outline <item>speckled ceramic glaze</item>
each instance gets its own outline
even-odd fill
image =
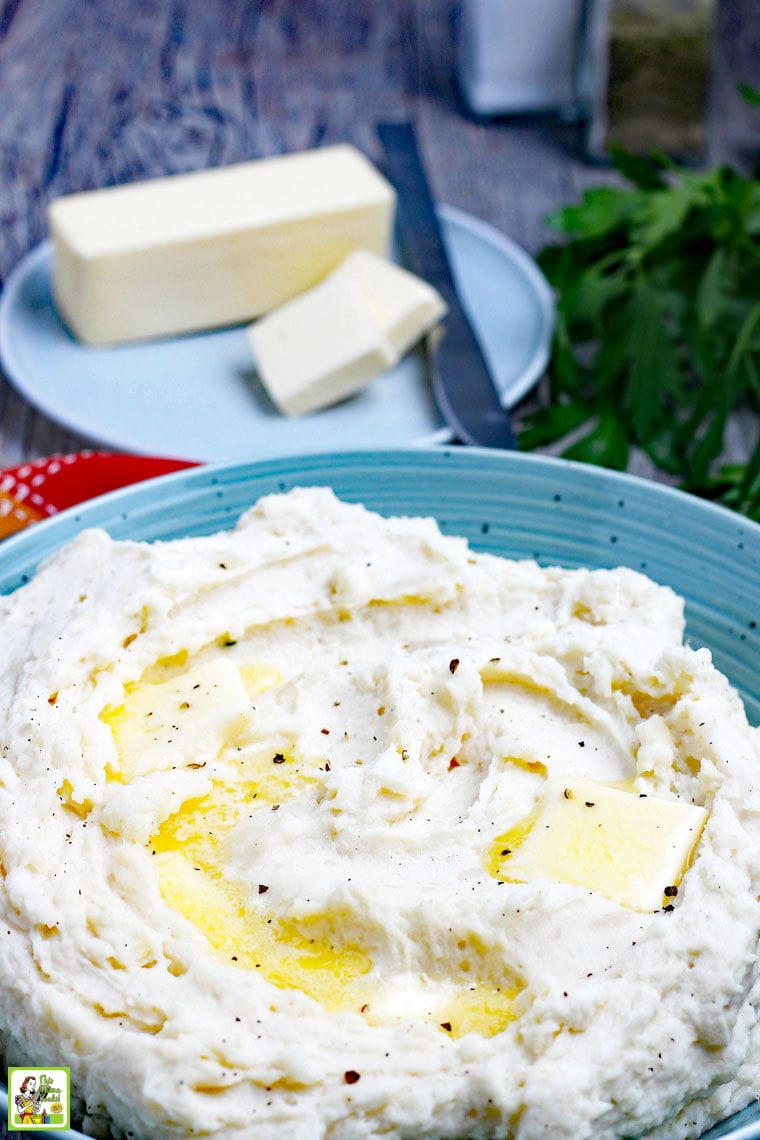
[[[678,591],[686,600],[687,635],[692,644],[710,647],[717,665],[740,691],[753,724],[760,723],[760,527],[730,512],[664,486],[596,468],[538,456],[454,448],[330,453],[249,463],[193,468],[106,495],[30,528],[0,545],[0,593],[13,590],[30,578],[39,562],[86,526],[103,526],[116,538],[155,540],[207,533],[234,525],[238,515],[262,495],[307,485],[328,485],[341,497],[385,514],[433,515],[446,533],[466,536],[475,548],[496,554],[571,567],[629,566]],[[709,1139],[760,1140],[760,1106],[754,1106],[709,1132]],[[55,1134],[78,1138],[77,1132]]]

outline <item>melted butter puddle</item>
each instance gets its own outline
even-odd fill
[[[266,908],[266,884],[252,898],[250,886],[235,879],[226,864],[225,848],[236,825],[258,810],[270,810],[318,784],[320,757],[307,766],[282,753],[252,756],[247,753],[245,779],[216,780],[209,793],[186,802],[160,825],[149,841],[163,900],[201,932],[216,956],[239,969],[254,970],[276,989],[298,991],[318,1002],[327,1012],[359,1011],[372,1026],[407,1021],[429,1021],[454,1038],[473,1031],[488,1037],[501,1031],[514,1018],[513,1003],[520,988],[496,984],[468,961],[452,959],[443,977],[429,978],[422,968],[405,979],[383,977],[351,928],[355,915],[329,911],[295,924]],[[112,729],[119,760],[107,770],[107,780],[128,783],[138,775],[172,766],[203,767],[195,750],[199,734],[211,724],[216,756],[243,739],[250,746],[256,730],[250,719],[252,698],[284,680],[276,668],[260,664],[236,666],[223,654],[211,660],[193,661],[184,652],[151,666],[139,681],[127,687],[123,706],[103,710],[102,719]],[[347,932],[347,938],[324,936],[325,930]]]
[[[220,957],[242,969],[259,970],[269,983],[281,989],[297,989],[332,1011],[355,1009],[363,998],[355,983],[372,969],[371,959],[358,947],[333,945],[322,939],[309,939],[293,925],[250,908],[245,892],[238,885],[221,877],[221,871],[209,873],[177,851],[161,855],[158,868],[160,889],[165,901],[195,925]]]
[[[157,858],[159,883],[163,899],[198,928],[218,955],[242,969],[259,970],[268,981],[279,988],[300,990],[334,1010],[356,1008],[355,982],[373,968],[369,956],[356,945],[337,946],[322,938],[310,938],[294,925],[251,905],[247,888],[230,877],[223,859],[223,842],[238,822],[253,811],[272,807],[304,791],[317,780],[297,768],[292,778],[288,770],[294,767],[293,761],[285,757],[275,773],[242,783],[217,783],[210,794],[188,802],[164,822],[149,842]]]
[[[502,988],[475,978],[469,983],[414,981],[408,986],[372,976],[373,962],[367,951],[352,943],[338,944],[319,936],[308,936],[308,926],[317,928],[325,921],[346,927],[352,915],[322,914],[297,925],[252,905],[246,888],[229,877],[222,859],[223,842],[238,820],[252,809],[267,808],[283,800],[285,779],[263,792],[261,784],[218,784],[209,795],[187,803],[164,823],[150,841],[151,851],[155,853],[161,893],[164,901],[199,929],[218,956],[240,969],[257,970],[271,985],[284,990],[298,990],[315,1000],[329,1012],[360,1011],[371,1026],[405,1020],[430,1020],[453,1038],[472,1031],[488,1037],[500,1032],[514,1018],[513,1003],[519,988]]]

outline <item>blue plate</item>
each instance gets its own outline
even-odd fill
[[[263,458],[344,447],[385,447],[446,441],[450,437],[431,396],[424,351],[418,349],[352,399],[307,417],[285,418],[274,407],[256,377],[244,327],[109,348],[89,348],[76,341],[59,318],[50,293],[51,245],[46,241],[30,252],[11,273],[0,301],[0,353],[7,376],[26,399],[63,426],[109,448],[176,458],[210,461]],[[505,406],[512,406],[539,380],[548,362],[554,315],[553,295],[536,265],[520,247],[493,228],[453,208],[441,207],[440,215],[455,277]]]
[[[687,635],[693,644],[710,647],[717,665],[740,690],[753,723],[760,722],[760,527],[728,511],[664,486],[597,468],[534,455],[445,447],[438,448],[317,454],[252,463],[197,467],[111,493],[30,528],[0,545],[0,594],[14,590],[31,576],[39,562],[86,526],[104,526],[116,538],[154,540],[201,534],[233,526],[239,514],[261,495],[304,485],[329,485],[341,497],[387,514],[433,515],[446,533],[465,535],[476,549],[517,558],[534,557],[543,565],[602,567],[629,566],[678,591],[686,600]],[[760,1140],[760,1104],[756,1104],[706,1134],[712,1140]],[[78,1132],[62,1134],[79,1140]]]

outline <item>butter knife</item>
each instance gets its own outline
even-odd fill
[[[398,195],[398,220],[407,267],[439,291],[449,308],[443,324],[429,339],[430,364],[433,393],[441,413],[459,441],[466,444],[516,450],[517,444],[508,412],[501,404],[488,366],[469,320],[460,301],[429,185],[422,163],[413,127],[410,123],[378,123],[377,132],[385,153],[385,170]]]

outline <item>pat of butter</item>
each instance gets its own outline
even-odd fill
[[[312,286],[355,249],[366,248],[382,254],[388,250],[395,212],[395,194],[391,186],[359,151],[346,144],[203,171],[69,195],[50,203],[48,225],[53,244],[53,292],[59,311],[76,336],[87,344],[98,345],[165,336],[248,321]]]
[[[325,407],[353,394],[393,366],[409,348],[439,322],[447,309],[438,292],[419,278],[382,257],[366,251],[356,251],[320,283],[249,327],[249,336],[259,375],[275,405],[288,415],[304,414]]]
[[[589,780],[562,781],[554,778],[547,780],[542,801],[531,817],[500,837],[494,845],[494,872],[499,879],[522,883],[541,877],[590,889],[622,905],[641,911],[653,911],[662,907],[666,887],[672,897],[688,868],[708,817],[707,810],[688,803],[632,793]]]
[[[168,769],[174,766],[203,765],[215,759],[221,749],[245,723],[250,709],[250,698],[237,667],[225,658],[192,667],[177,676],[161,682],[141,681],[128,690],[122,706],[103,715],[112,730],[119,757],[119,778],[126,782],[151,772]]]
[[[362,300],[378,329],[390,342],[397,358],[405,354],[419,339],[436,326],[446,313],[447,307],[439,293],[425,281],[385,258],[363,249],[349,255],[332,274],[333,279],[344,283]]]

